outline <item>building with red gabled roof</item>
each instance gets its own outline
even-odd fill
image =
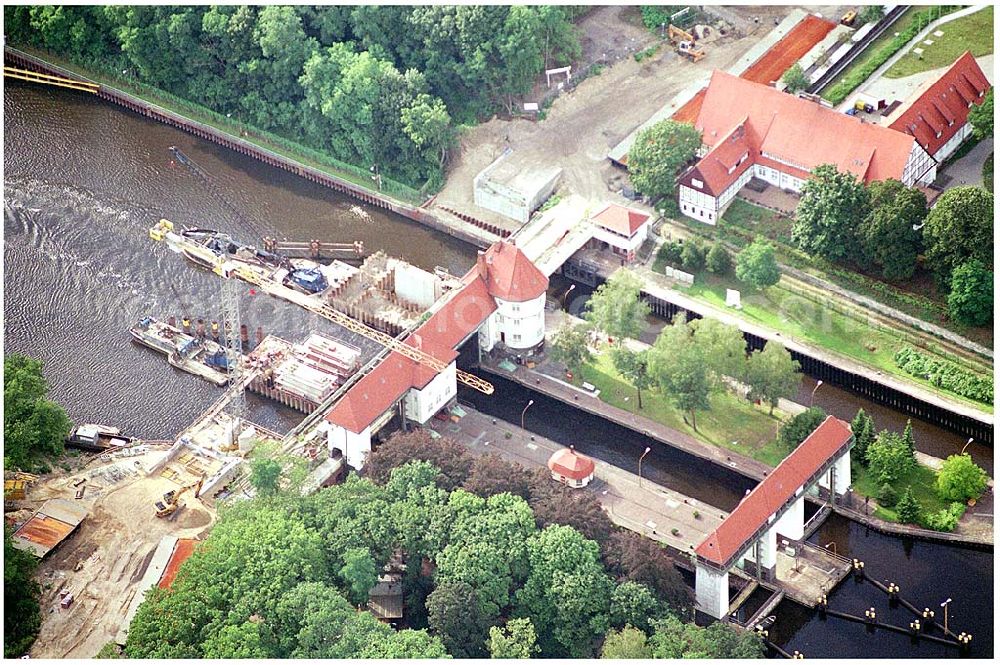
[[[829,415],[821,424],[758,485],[750,491],[724,521],[696,547],[696,594],[700,609],[718,618],[728,613],[728,570],[749,561],[765,576],[769,576],[775,565],[778,534],[790,540],[799,540],[804,536],[804,496],[816,487],[826,489],[832,496],[840,496],[849,491],[851,481],[850,450],[854,443],[854,436],[848,424]]]
[[[461,287],[447,294],[431,308],[430,316],[402,342],[435,357],[446,368],[439,372],[396,351],[389,353],[346,391],[326,415],[328,445],[343,453],[350,467],[360,468],[371,449],[371,436],[396,414],[408,421],[423,424],[457,396],[457,349],[475,334],[482,349],[490,350],[500,343],[517,350],[529,350],[544,341],[544,307],[548,278],[512,243],[501,241],[480,253],[476,265],[463,276]]]
[[[992,87],[971,52],[966,51],[941,76],[926,81],[911,96],[883,120],[883,124],[892,129],[910,136],[939,163],[948,158],[972,131],[968,116],[973,105],[983,103],[985,94]]]
[[[590,218],[594,227],[593,238],[601,249],[606,245],[615,254],[625,259],[626,262],[632,262],[638,249],[647,238],[652,221],[651,216],[643,211],[623,206],[616,203],[609,203],[597,213]]]
[[[754,177],[784,189],[800,192],[814,167],[832,163],[838,170],[852,173],[864,182],[894,178],[909,186],[932,182],[936,174],[932,158],[912,136],[840,113],[815,102],[790,95],[771,87],[715,70],[693,125],[702,135],[702,159],[679,179],[679,202],[682,214],[713,225],[738,190]]]

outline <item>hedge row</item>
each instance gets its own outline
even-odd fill
[[[993,405],[994,386],[992,379],[977,376],[950,362],[929,358],[909,347],[904,347],[893,356],[895,364],[909,374],[929,381],[933,385],[967,398]]]
[[[852,71],[848,76],[831,88],[825,96],[827,100],[836,105],[842,102],[850,93],[867,79],[891,57],[901,49],[929,24],[933,17],[939,18],[954,8],[944,6],[939,8],[933,7],[924,12],[916,13],[907,27],[860,66]]]

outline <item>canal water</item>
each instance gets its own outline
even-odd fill
[[[169,367],[162,357],[131,343],[126,330],[140,317],[191,314],[211,319],[218,315],[219,278],[194,269],[163,246],[148,240],[147,229],[162,216],[179,223],[217,228],[254,242],[248,227],[285,239],[362,240],[369,249],[382,249],[429,270],[438,264],[459,275],[475,261],[475,248],[385,212],[368,208],[369,222],[352,212],[354,201],[280,171],[78,93],[9,82],[4,93],[4,279],[5,349],[43,358],[54,398],[66,407],[73,420],[110,423],[147,438],[171,437],[220,396],[219,389]],[[647,444],[654,448],[643,464],[644,476],[719,507],[731,509],[754,483],[741,475],[687,456],[606,421],[578,412],[508,381],[492,378],[498,390],[491,398],[465,389],[460,395],[486,412],[516,423],[528,399],[536,400],[526,415],[526,428],[634,471]],[[953,612],[992,609],[992,555],[918,543],[906,554],[901,539],[855,533],[862,527],[848,523],[840,528],[841,552],[874,562],[885,560],[893,571],[906,570],[901,560],[918,562],[919,576],[909,582],[901,573],[897,582],[929,598],[953,596]],[[778,611],[782,643],[815,656],[848,654],[841,640],[854,638],[847,628],[820,623],[786,603]],[[244,323],[293,339],[333,325],[280,300],[250,295],[246,289],[241,300]],[[266,400],[250,398],[255,420],[282,430],[302,417]],[[211,185],[171,160],[170,145],[175,145],[213,176]],[[865,640],[864,656],[892,656],[907,652],[887,638]],[[971,619],[960,628],[974,631],[977,655],[992,655],[992,633]],[[943,568],[964,570],[965,587],[952,576],[932,573]],[[817,405],[836,394],[823,387],[816,395]],[[920,647],[912,655],[931,658],[939,654]],[[844,602],[853,602],[853,591],[845,587]],[[569,299],[578,306],[579,286]],[[872,602],[880,594],[869,586]]]
[[[189,314],[211,320],[219,317],[220,278],[199,270],[148,237],[148,228],[163,216],[179,224],[218,228],[254,244],[250,227],[279,238],[364,242],[368,250],[382,249],[428,270],[440,265],[460,275],[474,262],[475,248],[380,210],[367,209],[367,221],[351,211],[356,203],[329,190],[80,93],[7,81],[4,96],[4,303],[6,352],[21,352],[44,360],[52,397],[65,406],[72,420],[113,424],[134,435],[152,439],[172,437],[221,395],[221,389],[170,367],[164,357],[131,342],[127,329],[143,316],[165,317]],[[243,287],[242,322],[299,342],[310,331],[330,331],[336,326],[293,305],[270,297],[253,296]],[[249,398],[255,420],[283,431],[302,416],[253,395]],[[212,176],[209,183],[173,160],[168,148],[174,144]],[[375,348],[355,336],[350,340],[371,353]]]

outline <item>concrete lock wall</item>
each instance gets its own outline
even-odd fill
[[[697,609],[717,619],[721,619],[728,614],[729,606],[729,572],[721,572],[708,567],[698,561],[696,565],[696,603]]]
[[[327,435],[328,444],[331,451],[338,450],[342,453],[348,465],[355,469],[360,470],[363,466],[368,454],[371,450],[371,432],[370,427],[366,427],[361,433],[354,433],[342,427],[330,424]]]
[[[431,273],[409,264],[400,263],[395,266],[395,295],[404,301],[415,304],[424,309],[430,308],[436,300],[436,290],[437,278]]]

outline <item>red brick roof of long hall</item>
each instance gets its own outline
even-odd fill
[[[527,302],[544,294],[548,287],[548,277],[540,271],[521,249],[511,242],[502,240],[492,245],[478,257],[477,267],[486,284],[489,294],[499,299],[509,302]]]
[[[966,51],[938,78],[928,80],[907,100],[892,113],[887,120],[889,128],[914,136],[920,145],[932,155],[948,142],[967,122],[971,103],[981,104],[991,85],[971,52]]]
[[[901,180],[913,146],[914,137],[839,113],[813,102],[716,70],[712,75],[695,127],[702,132],[702,142],[713,148],[729,136],[733,127],[743,118],[753,162],[763,158],[780,159],[805,173],[822,164],[834,164],[838,170],[852,173],[865,182],[893,178]]]
[[[344,395],[327,415],[325,420],[359,434],[411,388],[423,388],[437,375],[434,370],[397,352],[392,352]],[[490,295],[477,267],[473,267],[462,279],[463,285],[441,308],[415,330],[404,342],[429,354],[449,365],[458,355],[455,349],[467,336],[478,328],[497,308],[496,302]]]
[[[747,546],[749,540],[761,526],[793,496],[797,489],[809,480],[828,460],[848,443],[852,436],[848,423],[829,415],[797,448],[745,497],[716,530],[707,536],[697,547],[695,551],[700,558],[720,566],[731,566],[731,560]]]
[[[165,589],[171,586],[177,575],[180,567],[193,553],[199,541],[195,539],[187,539],[181,538],[176,541],[173,551],[162,574],[158,583],[158,588]]]
[[[838,24],[812,15],[807,15],[800,21],[780,40],[771,47],[740,76],[744,79],[768,85],[773,84],[794,64],[830,33]]]

